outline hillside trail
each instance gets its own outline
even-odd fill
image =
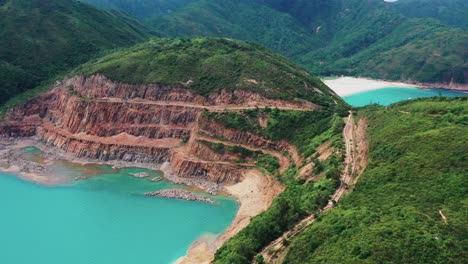
[[[276,108],[280,110],[303,111],[312,111],[317,110],[321,107],[315,105],[309,106],[291,106],[263,104],[251,105],[226,104],[214,105],[206,105],[195,103],[190,102],[168,101],[155,101],[144,99],[124,99],[112,97],[105,98],[95,99],[96,102],[107,103],[118,103],[137,104],[148,105],[167,106],[184,107],[200,109],[206,109],[212,112],[237,112],[245,110],[250,110],[266,108]]]
[[[277,158],[279,162],[280,166],[279,171],[280,173],[284,173],[289,167],[290,166],[290,162],[289,158],[280,153],[281,152],[266,149],[253,147],[245,144],[236,143],[220,140],[207,137],[198,135],[196,137],[197,140],[201,140],[210,142],[215,143],[219,143],[228,146],[239,146],[243,148],[247,149],[251,151],[259,151]]]
[[[367,126],[367,120],[359,120],[357,126],[355,123],[352,111],[351,110],[342,133],[346,148],[345,161],[344,160],[345,167],[342,172],[340,178],[340,186],[336,189],[334,193],[330,198],[328,204],[320,210],[321,214],[333,208],[340,200],[349,191],[349,187],[353,186],[358,181],[359,177],[364,170],[367,163],[367,159],[365,155],[367,151],[368,145],[365,134],[365,130]],[[314,214],[312,214],[299,222],[294,227],[272,242],[262,250],[260,254],[262,254],[266,263],[282,263],[286,254],[287,246],[283,244],[283,241],[289,241],[315,222],[316,218]],[[254,264],[257,262],[253,259]]]

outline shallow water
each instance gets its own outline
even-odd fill
[[[52,166],[56,172],[66,174],[71,178],[83,176],[92,176],[88,180],[77,181],[65,186],[48,187],[20,180],[12,174],[0,174],[0,263],[17,264],[36,263],[59,264],[108,264],[153,263],[158,264],[171,263],[179,257],[184,255],[192,242],[206,233],[218,234],[224,231],[232,221],[237,210],[237,203],[232,199],[220,197],[214,198],[220,205],[153,197],[144,197],[142,193],[169,188],[181,188],[165,181],[151,182],[151,178],[160,175],[158,172],[136,168],[113,169],[109,166],[90,164],[85,166],[62,161],[57,161]],[[135,178],[129,174],[138,172],[149,172],[150,178]],[[25,154],[32,153],[30,159],[38,159],[34,149],[26,149]]]
[[[464,96],[468,95],[468,94],[461,92],[454,91],[441,89],[427,89],[408,88],[388,87],[355,94],[348,96],[344,96],[343,99],[348,103],[353,106],[359,107],[371,104],[378,104],[386,106],[403,100],[413,99],[427,97],[442,96],[453,97]]]

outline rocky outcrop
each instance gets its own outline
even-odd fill
[[[246,167],[234,163],[215,161],[217,162],[202,160],[195,156],[186,153],[182,151],[174,151],[171,157],[171,163],[174,171],[179,177],[192,178],[205,178],[217,183],[236,183],[240,181],[244,175]]]
[[[197,194],[193,193],[189,191],[178,189],[166,189],[161,191],[151,192],[145,193],[145,196],[153,196],[160,197],[171,198],[189,201],[197,201],[204,202],[212,204],[216,204],[213,200],[204,196]]]
[[[183,85],[137,85],[114,82],[101,75],[95,75],[90,77],[76,76],[57,83],[52,90],[8,111],[5,117],[5,122],[0,123],[0,135],[11,137],[37,136],[40,141],[80,158],[105,160],[121,160],[131,162],[154,163],[170,162],[174,172],[178,177],[208,179],[216,183],[237,182],[243,177],[246,168],[250,168],[253,164],[238,164],[235,155],[215,152],[206,145],[196,140],[199,133],[203,133],[204,137],[221,138],[230,142],[281,152],[288,152],[297,155],[296,149],[284,141],[278,142],[267,140],[257,135],[232,129],[228,129],[212,120],[208,120],[202,117],[202,111],[234,111],[261,106],[278,107],[288,109],[310,110],[317,108],[312,103],[298,100],[290,101],[268,99],[258,94],[246,91],[229,91],[225,90],[206,96],[195,94]]]
[[[194,93],[189,90],[189,84],[171,85],[150,84],[138,85],[127,84],[110,80],[102,75],[98,74],[89,77],[77,76],[64,80],[59,86],[69,87],[77,92],[82,96],[95,99],[100,98],[118,98],[127,100],[132,99],[142,99],[151,101],[180,102],[192,103],[204,106],[227,105],[258,106],[263,105],[273,107],[281,107],[317,109],[318,106],[308,101],[298,99],[294,101],[268,99],[257,93],[241,90],[223,90],[220,92],[211,94],[205,97]]]

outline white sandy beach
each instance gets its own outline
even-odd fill
[[[326,80],[322,81],[340,96],[347,96],[359,93],[388,87],[411,88],[418,88],[417,85],[398,82],[391,82],[380,80],[376,80],[363,78],[345,77],[340,77],[336,79]]]

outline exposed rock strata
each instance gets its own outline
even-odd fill
[[[37,136],[41,142],[58,148],[77,157],[107,161],[119,160],[129,162],[156,163],[169,162],[175,175],[195,179],[207,179],[217,183],[235,183],[241,180],[246,170],[253,166],[253,162],[238,164],[233,156],[216,153],[196,140],[199,133],[203,133],[204,140],[211,138],[216,139],[222,138],[232,143],[247,145],[260,149],[273,150],[279,153],[288,152],[299,163],[298,155],[296,149],[285,141],[275,142],[250,133],[226,128],[220,124],[202,117],[202,111],[239,111],[243,109],[265,106],[287,109],[312,110],[318,107],[309,102],[299,100],[289,101],[268,99],[258,94],[246,91],[222,91],[205,97],[195,94],[183,86],[145,85],[134,85],[114,82],[101,75],[86,77],[76,76],[57,83],[52,90],[11,110],[6,114],[4,123],[0,123],[0,135],[12,137]]]

